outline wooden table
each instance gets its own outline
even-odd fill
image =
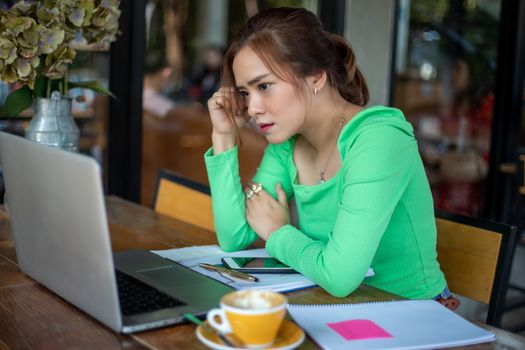
[[[8,218],[4,211],[0,212],[0,350],[13,349],[191,349],[207,349],[194,337],[195,326],[190,324],[179,325],[131,335],[117,334],[55,295],[22,273],[17,266],[14,243],[11,238],[11,231]],[[108,197],[107,202],[112,242],[114,250],[124,250],[133,248],[154,249],[167,249],[182,246],[216,244],[214,233],[158,214],[151,210],[115,197]],[[361,302],[399,299],[396,296],[371,287],[363,286],[346,298],[340,299],[332,297],[319,288],[300,291],[288,295],[291,303],[322,303]],[[484,326],[497,334],[497,342],[468,347],[464,349],[525,349],[525,338],[502,330]],[[303,349],[317,349],[316,345],[308,339],[299,347]],[[446,331],[446,324],[443,329],[435,331]]]

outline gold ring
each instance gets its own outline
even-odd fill
[[[254,183],[253,185],[252,183],[251,190],[256,194],[258,194],[263,188],[262,189],[262,184],[258,183]]]

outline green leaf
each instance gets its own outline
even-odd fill
[[[21,112],[31,106],[33,101],[32,91],[27,85],[13,92],[7,96],[5,104],[0,109],[0,117],[15,117]]]
[[[86,81],[84,82],[70,82],[68,83],[69,89],[75,88],[79,88],[90,89],[97,92],[104,94],[106,94],[114,98],[116,98],[114,94],[108,89],[107,90],[106,86],[99,81]]]
[[[45,97],[46,91],[47,82],[48,78],[42,75],[39,75],[35,83],[34,90],[34,96],[37,97]]]

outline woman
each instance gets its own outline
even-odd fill
[[[250,19],[230,46],[224,59],[222,87],[207,101],[213,126],[212,139],[213,147],[206,153],[205,158],[211,189],[216,230],[221,247],[228,252],[243,249],[259,237],[263,239],[268,253],[313,280],[334,296],[346,296],[361,284],[369,265],[375,270],[375,277],[366,278],[365,283],[408,298],[429,299],[444,291],[446,283],[436,258],[436,232],[431,194],[411,127],[399,110],[385,107],[364,108],[369,99],[365,80],[357,67],[352,49],[340,36],[324,32],[315,15],[305,9],[293,8],[274,8],[262,11]],[[251,117],[269,143],[251,187],[243,191],[238,173],[237,129],[245,124]],[[294,197],[298,213],[298,227],[291,226],[288,201]]]

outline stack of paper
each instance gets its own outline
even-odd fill
[[[235,279],[203,268],[198,265],[200,263],[207,263],[213,265],[217,265],[221,264],[221,258],[226,257],[270,257],[264,248],[239,251],[231,253],[224,252],[216,245],[209,245],[207,246],[198,246],[165,250],[154,250],[153,253],[181,264],[199,273],[229,285],[238,290],[245,289],[263,289],[272,290],[278,292],[287,292],[312,287],[316,285],[314,282],[298,273],[288,274],[251,274],[259,279],[259,282],[251,282]],[[374,271],[370,268],[366,276],[374,276]]]
[[[216,245],[199,246],[175,249],[152,251],[154,253],[165,258],[175,261],[199,273],[229,285],[236,289],[263,289],[272,290],[278,292],[285,292],[312,287],[316,285],[315,283],[302,275],[298,273],[290,274],[250,274],[259,278],[259,282],[251,282],[239,280],[211,271],[202,268],[197,265],[200,263],[207,263],[213,265],[221,264],[221,257],[269,257],[265,249],[256,249],[240,251],[232,253],[227,253],[223,251]]]

